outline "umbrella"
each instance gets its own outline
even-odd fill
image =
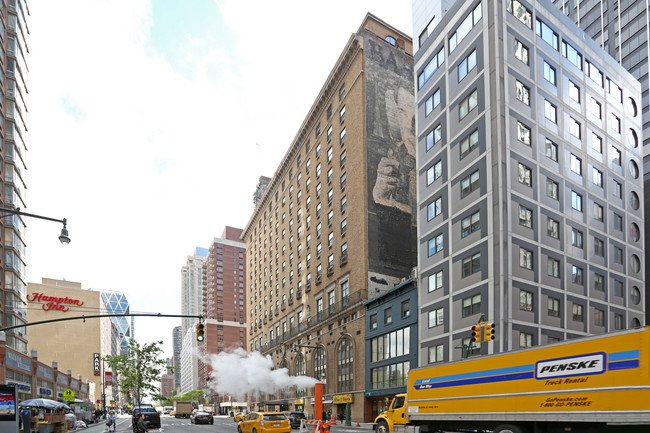
[[[71,409],[67,405],[50,399],[39,398],[37,399],[32,399],[23,401],[19,403],[19,407],[32,408],[58,409]]]

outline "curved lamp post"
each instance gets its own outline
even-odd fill
[[[1,216],[14,215],[19,215],[23,216],[36,218],[50,221],[62,223],[63,225],[59,239],[62,244],[66,245],[71,242],[68,232],[67,227],[67,219],[65,218],[61,219],[61,220],[49,217],[28,213],[20,211],[21,208],[11,209],[0,207],[0,211],[5,213]]]

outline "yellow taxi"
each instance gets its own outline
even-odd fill
[[[291,433],[291,425],[289,420],[283,412],[252,412],[244,416],[243,420],[238,425],[237,429],[238,433]]]
[[[235,412],[233,418],[234,422],[237,422],[242,421],[246,414],[247,413],[241,412]]]

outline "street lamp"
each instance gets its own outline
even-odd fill
[[[36,218],[55,222],[59,222],[63,224],[63,227],[60,234],[59,239],[62,244],[66,245],[70,243],[70,239],[67,228],[67,221],[66,217],[61,220],[49,217],[28,213],[20,211],[21,208],[11,209],[0,207],[0,211],[5,213],[1,216],[14,215],[18,215]]]

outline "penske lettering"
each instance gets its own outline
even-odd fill
[[[536,379],[548,379],[572,376],[577,376],[599,374],[604,373],[606,366],[606,355],[603,353],[595,353],[593,354],[581,355],[573,357],[562,358],[540,361],[536,363]]]

